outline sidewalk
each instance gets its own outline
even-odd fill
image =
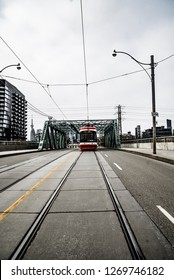
[[[4,157],[12,155],[16,155],[23,154],[27,153],[38,152],[38,149],[30,149],[26,150],[19,150],[5,151],[0,151],[0,157]]]
[[[166,162],[172,164],[174,164],[174,151],[172,150],[156,150],[156,154],[153,154],[153,150],[151,149],[134,148],[120,148],[119,150],[132,153],[141,155],[158,160]]]

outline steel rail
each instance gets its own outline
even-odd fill
[[[20,178],[13,182],[7,186],[0,190],[0,193],[4,192],[6,190],[15,184],[19,182],[24,179],[33,174],[47,165],[55,161],[65,155],[73,151],[70,151],[70,152],[60,155],[54,159],[48,162],[37,168],[33,171],[32,171]],[[14,169],[19,167],[23,165],[25,165],[21,163],[20,165],[10,168],[1,172],[0,173],[1,174],[5,172],[7,172]],[[26,162],[25,164],[27,164]]]
[[[21,260],[24,255],[26,251],[33,239],[39,228],[43,222],[51,207],[58,196],[62,187],[70,173],[76,164],[82,153],[80,153],[80,154],[71,165],[70,167],[64,176],[61,180],[57,187],[44,206],[41,211],[38,215],[33,223],[28,230],[19,244],[15,250],[14,250],[9,259],[12,260]]]
[[[101,170],[108,189],[109,194],[111,198],[113,204],[118,218],[123,232],[129,248],[131,254],[133,259],[138,260],[143,260],[146,258],[145,257],[142,251],[134,234],[128,221],[126,217],[119,201],[115,194],[107,175],[102,164],[98,157],[96,153],[95,154],[95,155]]]
[[[8,171],[15,169],[21,166],[26,165],[32,161],[33,161],[33,159],[30,159],[26,160],[26,161],[14,164],[13,165],[4,167],[4,169],[2,170],[0,170],[0,174],[1,174]],[[50,163],[55,160],[62,156],[64,156],[66,154],[70,153],[71,151],[68,152],[56,158],[51,161],[50,162]],[[20,155],[19,156],[24,154],[19,154],[16,156]],[[9,158],[11,155],[8,155]],[[47,152],[49,152],[48,150]],[[35,153],[34,151],[33,153]],[[40,153],[39,151],[38,153]],[[36,159],[35,157],[34,159]],[[45,163],[44,165],[46,165]]]

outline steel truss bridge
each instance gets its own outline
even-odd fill
[[[112,148],[116,148],[120,147],[120,138],[118,130],[117,120],[115,119],[101,119],[97,120],[49,120],[45,121],[42,134],[39,145],[39,150],[48,149],[61,149],[66,148],[69,140],[69,135],[75,135],[77,140],[79,133],[80,127],[85,126],[89,124],[91,126],[95,126],[99,135],[103,137],[103,143],[105,147]]]

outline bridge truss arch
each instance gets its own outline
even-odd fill
[[[65,149],[68,145],[70,140],[69,135],[75,135],[78,144],[78,138],[79,132],[81,127],[88,125],[96,127],[97,131],[98,138],[102,139],[102,145],[108,148],[113,148],[115,149],[120,147],[120,138],[118,128],[117,119],[111,119],[85,120],[56,120],[50,119],[45,121],[38,149],[40,150],[47,149]]]

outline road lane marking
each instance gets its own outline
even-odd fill
[[[39,186],[48,178],[64,164],[67,160],[66,158],[64,161],[60,163],[54,168],[44,177],[40,180],[33,186],[23,195],[18,199],[3,212],[0,216],[0,221],[4,220],[4,218],[5,218],[22,202]]]
[[[48,155],[40,155],[38,156],[34,156],[30,158],[32,159],[39,159],[43,157],[46,157]],[[30,160],[30,159],[29,158],[29,160]]]
[[[174,218],[163,208],[159,205],[156,205],[159,210],[173,223],[174,225]]]
[[[108,157],[107,153],[106,155],[105,153],[105,157]]]
[[[4,166],[0,166],[0,169],[7,166],[8,165],[2,165]]]
[[[122,169],[117,163],[113,162],[113,163],[119,170],[123,170]]]

